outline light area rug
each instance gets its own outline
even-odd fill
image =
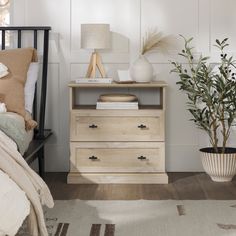
[[[236,201],[217,201],[213,200],[185,201],[166,200],[158,201],[143,200],[133,201],[92,201],[69,200],[65,201],[56,201],[54,209],[45,210],[46,219],[48,231],[50,236],[137,236],[236,236]],[[23,236],[29,236],[23,227],[18,235]]]

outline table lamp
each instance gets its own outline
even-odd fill
[[[97,50],[100,49],[109,49],[111,45],[110,34],[110,25],[108,24],[81,24],[81,48],[86,49],[93,49],[94,51],[91,56],[90,63],[87,72],[86,77],[89,78],[95,78],[96,74],[96,67],[97,67],[100,73],[102,78],[106,77],[106,73],[99,54]]]

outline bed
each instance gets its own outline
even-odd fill
[[[53,199],[47,186],[44,182],[29,166],[34,160],[38,159],[39,175],[44,178],[44,147],[49,138],[52,134],[51,130],[45,128],[45,115],[47,88],[48,54],[49,42],[49,32],[52,27],[27,27],[0,27],[1,35],[2,38],[1,43],[2,50],[0,56],[0,62],[9,62],[10,74],[14,74],[12,64],[19,61],[13,51],[12,56],[15,60],[6,59],[1,55],[10,50],[6,50],[6,36],[9,31],[15,31],[16,33],[18,52],[22,53],[22,62],[24,57],[27,58],[29,53],[34,54],[38,47],[38,36],[41,31],[43,32],[42,76],[40,83],[42,88],[38,92],[36,81],[33,85],[33,98],[31,93],[31,100],[32,106],[29,112],[24,106],[24,116],[21,116],[21,112],[14,111],[5,112],[0,115],[0,208],[0,212],[4,212],[8,210],[8,214],[0,214],[0,236],[5,235],[15,235],[25,219],[28,215],[29,229],[32,236],[43,235],[47,235],[47,232],[44,220],[42,205],[53,207]],[[33,49],[21,49],[22,43],[22,35],[24,31],[32,32],[33,36]],[[5,83],[9,83],[10,79],[2,82],[3,86],[0,83],[0,103],[1,101],[1,88],[4,92]],[[33,127],[35,121],[38,123],[37,127],[27,131],[27,124]],[[33,59],[27,68],[27,79],[32,64],[32,67],[34,63]],[[19,75],[13,78],[19,80],[17,86],[22,86]],[[7,94],[2,97],[7,101],[11,101]],[[23,71],[24,68],[19,67],[14,71]],[[9,108],[15,104],[13,101],[12,104],[8,103]],[[26,96],[26,90],[24,91],[24,96]],[[26,89],[27,81],[24,85]],[[24,103],[25,107],[28,104]]]
[[[41,177],[44,177],[44,165],[45,167],[44,158],[44,146],[48,139],[52,134],[52,130],[45,129],[45,113],[46,103],[47,83],[48,61],[49,36],[49,32],[51,29],[51,27],[26,27],[0,27],[0,30],[2,34],[2,50],[5,50],[6,46],[6,32],[13,31],[17,31],[17,47],[21,49],[22,43],[22,32],[24,31],[33,32],[33,46],[36,50],[38,47],[38,32],[43,31],[44,35],[43,57],[42,80],[41,93],[39,109],[39,115],[37,110],[38,98],[38,94],[37,87],[35,87],[34,106],[33,117],[38,123],[38,129],[35,129],[34,134],[34,138],[29,147],[27,152],[24,155],[25,160],[30,164],[36,159],[38,159],[39,169],[39,173]]]

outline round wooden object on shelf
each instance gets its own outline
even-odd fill
[[[105,102],[131,102],[137,100],[137,97],[135,95],[129,94],[102,94],[104,95],[100,95],[100,101]]]

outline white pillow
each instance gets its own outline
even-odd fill
[[[0,63],[0,78],[2,78],[9,74],[7,66],[6,66],[2,63]]]
[[[35,91],[35,85],[37,81],[38,77],[39,69],[39,64],[38,62],[34,62],[30,64],[27,74],[27,79],[25,85],[24,91],[25,95],[25,109],[32,114],[33,106],[34,97]]]

